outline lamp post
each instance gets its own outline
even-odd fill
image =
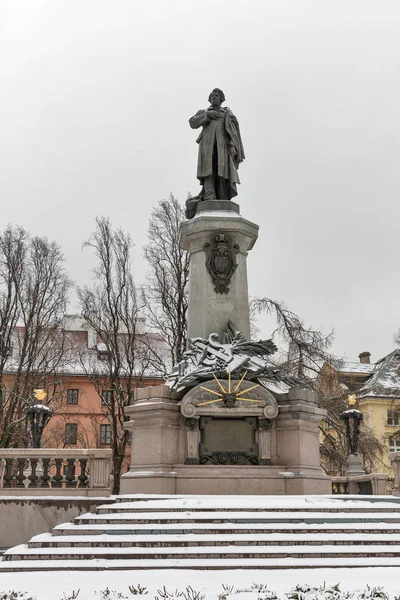
[[[44,401],[47,395],[45,391],[41,389],[34,389],[33,394],[34,399],[27,409],[27,415],[30,429],[32,444],[32,448],[40,448],[42,435],[45,427],[51,418],[52,416],[52,412],[49,407],[43,404]]]
[[[360,426],[363,419],[363,415],[362,412],[355,408],[351,408],[356,404],[356,395],[348,395],[348,404],[349,408],[341,413],[340,418],[345,422],[347,444],[349,450],[347,464],[349,464],[345,475],[361,475],[365,474],[362,458],[358,453],[358,446]]]

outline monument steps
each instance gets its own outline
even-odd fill
[[[129,513],[156,513],[165,507],[159,506],[155,508],[137,508],[134,503],[125,504],[120,503],[113,505],[103,505],[98,507],[98,514]],[[359,514],[372,511],[370,508],[360,508],[348,506],[340,510],[336,508],[312,508],[313,513],[329,512],[330,513],[355,513]],[[236,512],[247,512],[250,510],[255,513],[260,513],[265,512],[265,508],[255,508],[250,505],[239,508],[231,508],[227,506],[219,506],[219,510],[229,513]],[[295,507],[289,508],[283,507],[275,506],[268,509],[278,513],[289,513],[304,512],[304,507]],[[205,513],[215,513],[215,507],[194,507],[190,506],[190,513],[200,512]],[[377,507],[373,512],[380,513],[396,512],[400,514],[400,506],[387,508]],[[188,512],[188,507],[179,507],[173,509],[173,513],[181,513]]]
[[[161,495],[156,494],[152,495],[139,494],[135,495],[124,494],[110,497],[112,501],[98,507],[102,508],[111,507],[115,508],[119,504],[134,506],[136,510],[146,509],[148,513],[153,510],[165,510],[169,507],[175,510],[187,510],[189,506],[191,511],[198,509],[203,510],[216,510],[216,498],[218,498],[218,509],[231,510],[263,510],[270,509],[286,511],[292,511],[310,509],[314,511],[321,511],[344,512],[348,510],[368,511],[372,507],[376,510],[395,510],[400,511],[400,501],[398,497],[388,496],[354,495],[355,494],[325,496],[311,495],[284,496],[276,495],[267,496],[241,495],[223,495],[219,496],[205,495],[195,495],[196,503],[193,495],[173,495],[169,494]],[[335,499],[340,499],[340,503],[335,503]],[[264,498],[264,503],[259,499]],[[368,506],[363,505],[367,502]]]
[[[303,523],[255,524],[244,524],[221,523],[201,524],[197,523],[177,525],[173,524],[164,524],[156,528],[145,524],[133,525],[127,524],[120,528],[114,526],[110,528],[106,525],[75,525],[71,523],[63,524],[55,527],[52,532],[52,536],[84,536],[108,534],[123,535],[147,535],[152,534],[163,535],[174,534],[178,535],[187,534],[211,534],[215,535],[226,534],[290,534],[324,533],[349,534],[355,533],[374,534],[400,534],[400,525],[394,524],[377,522],[339,524],[333,523],[317,524],[313,523],[307,524]]]
[[[67,548],[30,548],[26,544],[14,547],[9,559],[5,553],[2,559],[14,561],[29,560],[39,561],[73,559],[71,560],[103,559],[114,560],[123,558],[127,560],[141,559],[139,560],[154,559],[161,560],[168,559],[213,558],[217,559],[230,558],[240,559],[245,558],[269,559],[274,558],[295,558],[317,557],[322,558],[333,557],[337,558],[343,555],[349,558],[364,557],[392,557],[400,558],[400,545],[349,545],[338,548],[333,545],[326,544],[315,546],[296,545],[276,546],[228,546],[162,547],[125,547],[111,548],[105,547],[97,548],[93,547]]]
[[[145,547],[153,548],[162,547],[182,547],[229,546],[233,545],[246,546],[253,546],[311,545],[315,546],[327,544],[338,545],[375,545],[379,544],[390,545],[400,545],[400,532],[394,535],[386,534],[347,534],[325,533],[323,538],[319,534],[307,533],[300,535],[296,533],[288,534],[219,534],[217,538],[214,534],[178,534],[166,535],[158,534],[137,536],[132,534],[120,535],[110,534],[83,536],[70,535],[66,536],[54,536],[47,534],[36,536],[28,543],[28,548],[43,548],[90,547],[94,548]]]
[[[164,524],[193,523],[267,523],[279,523],[283,521],[287,523],[328,523],[337,522],[339,512],[315,512],[311,509],[307,511],[281,513],[274,511],[250,512],[249,510],[241,512],[210,511],[205,513],[187,511],[183,513],[169,512],[140,513],[132,510],[128,512],[102,513],[96,512],[96,514],[88,513],[75,518],[74,524],[105,524],[109,525],[116,524]],[[340,513],[341,522],[354,523],[375,522],[400,523],[400,512],[385,512],[377,514],[371,511],[360,513]]]
[[[219,559],[215,558],[209,559],[165,559],[161,561],[157,559],[141,560],[109,560],[105,559],[80,561],[72,560],[55,561],[47,560],[42,562],[26,560],[20,561],[0,562],[0,572],[76,571],[125,570],[129,571],[170,569],[213,570],[225,570],[240,569],[253,570],[257,569],[264,570],[326,568],[345,568],[399,567],[399,558],[382,557],[378,558],[364,557],[352,558],[349,564],[349,556],[343,555],[338,558],[331,557],[327,558],[310,557],[297,559],[252,559],[248,558],[240,559]]]
[[[0,571],[58,570],[149,569],[268,569],[367,566],[400,566],[400,502],[393,498],[363,498],[351,499],[344,497],[249,497],[237,496],[191,497],[187,496],[132,500],[99,506],[94,514],[87,513],[75,518],[73,522],[56,526],[51,533],[35,536],[29,542],[6,551],[0,562]]]

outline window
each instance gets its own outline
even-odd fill
[[[67,392],[67,404],[70,405],[76,405],[78,404],[79,394],[79,390],[77,389],[68,389]]]
[[[67,423],[65,426],[65,444],[68,445],[73,445],[77,444],[77,431],[78,425],[75,423]]]
[[[388,410],[387,413],[387,425],[390,426],[400,426],[400,411],[396,410]]]
[[[111,390],[103,390],[101,397],[101,405],[104,406],[111,406],[112,402],[113,391]]]
[[[389,438],[389,446],[390,452],[396,452],[400,451],[400,435],[396,435]]]
[[[101,424],[100,427],[100,443],[103,444],[111,444],[111,425],[109,424]]]

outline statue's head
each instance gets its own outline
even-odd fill
[[[222,90],[218,88],[214,88],[216,89],[213,89],[209,96],[208,101],[213,105],[218,105],[222,104],[225,100],[225,96]]]

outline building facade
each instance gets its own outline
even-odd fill
[[[106,448],[111,446],[113,431],[110,407],[113,393],[109,375],[108,352],[106,347],[80,316],[74,315],[65,318],[62,331],[63,350],[56,362],[52,359],[46,362],[49,368],[38,377],[32,377],[32,386],[24,384],[23,389],[33,391],[33,387],[40,386],[47,394],[46,404],[51,408],[53,415],[43,433],[41,445],[45,447],[60,448]],[[121,365],[117,386],[123,390],[123,403],[127,405],[133,402],[134,388],[150,385],[159,385],[164,383],[164,379],[154,366],[154,361],[149,360],[149,353],[139,352],[137,363],[134,369]],[[15,381],[18,376],[24,378],[24,373],[18,374],[19,364],[16,350],[8,368],[3,375],[2,385],[4,396],[15,389]],[[141,330],[137,336],[137,344],[147,348],[157,348],[157,353],[164,343],[160,337]],[[21,328],[16,331],[15,349],[25,334]],[[129,466],[130,456],[129,446],[126,453],[126,466]],[[123,429],[123,417],[119,420],[118,428]],[[59,343],[54,351],[59,351]]]
[[[372,467],[375,472],[387,472],[392,478],[391,464],[389,453],[400,450],[400,350],[396,349],[376,362],[371,364],[369,352],[364,352],[359,355],[360,362],[343,362],[338,365],[325,363],[320,375],[320,380],[323,384],[325,394],[333,397],[355,395],[357,400],[357,408],[362,411],[364,419],[364,426],[370,429],[383,447],[383,452],[377,456]],[[329,421],[325,426],[329,430]]]

